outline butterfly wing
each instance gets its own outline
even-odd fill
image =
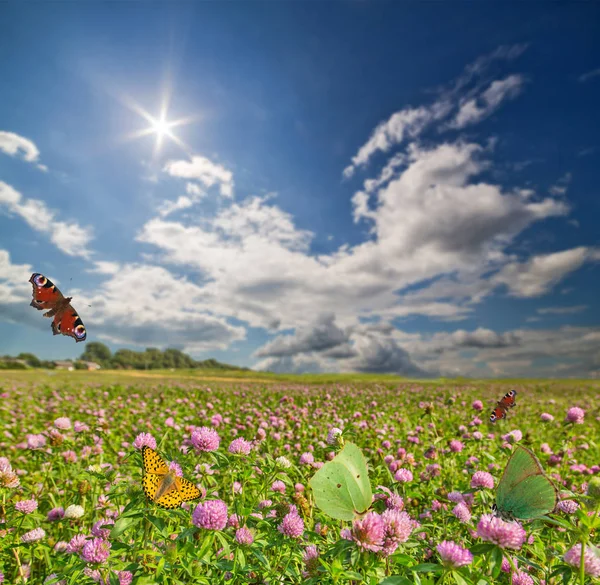
[[[160,476],[165,475],[169,472],[169,468],[164,460],[156,451],[145,445],[142,448],[143,469],[146,474],[157,474]]]
[[[201,498],[202,494],[198,487],[188,480],[179,476],[176,480],[176,484],[179,492],[181,496],[182,501],[189,501]]]
[[[372,503],[372,493],[365,458],[360,449],[352,443],[347,443],[343,450],[331,461],[327,462],[323,467],[316,472],[309,482],[314,494],[316,505],[326,514],[336,519],[343,520],[352,520],[367,510]]]
[[[48,279],[43,275],[39,273],[33,273],[29,280],[33,287],[31,306],[39,310],[52,310],[64,297],[58,288]]]
[[[174,489],[165,494],[154,502],[161,507],[168,509],[174,509],[179,507],[183,501],[181,494],[178,490]]]
[[[517,392],[516,390],[512,390],[508,392],[504,395],[504,397],[498,402],[506,409],[514,407],[516,403],[515,399]]]
[[[72,337],[78,342],[84,341],[86,338],[86,329],[81,319],[73,307],[69,303],[65,310],[57,312],[51,326],[54,335],[60,334]]]
[[[495,423],[497,420],[506,418],[506,410],[504,406],[499,403],[497,403],[499,404],[495,407],[490,415],[490,422]]]
[[[161,481],[162,477],[157,474],[149,473],[145,474],[142,480],[142,485],[144,492],[148,499],[154,501],[155,495],[157,494]]]
[[[556,489],[552,482],[546,477],[538,460],[530,450],[521,446],[517,446],[508,462],[497,489],[496,498],[496,505],[500,513],[509,516],[524,520],[535,518],[553,511],[556,505],[557,497]]]

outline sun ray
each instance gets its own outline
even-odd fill
[[[154,143],[153,156],[157,157],[164,142],[168,139],[189,154],[190,150],[189,146],[174,133],[173,129],[190,124],[197,120],[198,116],[188,116],[172,120],[168,120],[168,113],[170,98],[170,92],[165,92],[162,98],[158,116],[154,117],[131,98],[122,95],[120,100],[123,104],[142,118],[147,121],[149,125],[145,128],[133,132],[123,137],[124,141],[130,141],[154,134],[156,138]]]

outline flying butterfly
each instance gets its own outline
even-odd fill
[[[86,329],[80,317],[70,303],[73,297],[64,297],[58,288],[46,277],[39,273],[33,273],[29,281],[33,287],[33,296],[30,306],[40,310],[47,310],[47,312],[42,316],[52,318],[51,328],[54,335],[60,334],[72,337],[78,342],[86,340]]]
[[[314,495],[316,505],[327,515],[336,519],[349,521],[361,516],[370,508],[372,501],[372,491],[369,479],[366,460],[361,450],[354,443],[346,443],[343,449],[330,461],[324,464],[314,475],[309,482]]]
[[[142,452],[144,475],[142,481],[144,492],[148,498],[159,506],[168,509],[178,508],[182,502],[202,498],[202,492],[190,481],[176,475],[175,471],[171,471],[163,458],[154,450],[147,446],[142,446]]]
[[[537,518],[553,511],[557,502],[557,489],[544,472],[539,461],[531,451],[523,446],[517,445],[508,462],[498,486],[496,494],[496,502],[493,507],[495,514],[506,520],[520,519],[525,520]]]
[[[499,419],[505,419],[507,410],[512,407],[516,406],[515,397],[517,394],[517,390],[511,390],[506,393],[493,410],[490,416],[490,422],[495,423]]]

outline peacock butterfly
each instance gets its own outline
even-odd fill
[[[86,340],[86,330],[79,316],[70,303],[73,297],[64,297],[58,288],[48,279],[43,275],[39,273],[33,273],[29,281],[33,287],[33,298],[30,305],[39,310],[48,310],[43,316],[53,318],[51,328],[54,335],[60,334],[72,337],[78,342]]]
[[[516,404],[515,397],[518,391],[514,390],[510,390],[510,391],[506,393],[493,410],[490,416],[490,422],[495,423],[499,419],[505,419],[507,410],[515,406]]]

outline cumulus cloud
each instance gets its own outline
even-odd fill
[[[368,324],[351,326],[343,330],[336,325],[334,314],[321,315],[313,324],[298,329],[294,334],[279,336],[256,351],[255,356],[267,358],[257,363],[255,368],[279,371],[286,367],[290,371],[333,371],[347,371],[381,373],[394,373],[407,376],[426,375],[413,361],[408,354],[391,335],[395,328],[387,323]],[[305,369],[310,365],[310,370]]]
[[[34,142],[13,132],[0,131],[0,151],[1,151],[10,156],[19,156],[25,161],[33,163],[38,163],[37,166],[40,170],[47,171],[47,167],[45,165],[39,164],[39,151]]]
[[[91,228],[81,226],[75,222],[66,222],[57,220],[55,211],[50,210],[43,201],[35,199],[25,199],[15,188],[0,180],[0,206],[4,206],[9,212],[19,216],[34,230],[49,235],[51,242],[67,255],[89,258],[91,253],[87,246],[93,237]]]
[[[123,265],[118,271],[110,273],[110,278],[104,282],[91,295],[77,294],[77,303],[92,305],[82,315],[89,330],[93,329],[96,336],[111,342],[130,345],[166,347],[176,345],[192,352],[227,348],[232,342],[245,339],[245,328],[231,325],[225,317],[215,314],[207,301],[207,297],[203,289],[184,278],[178,278],[163,267],[148,265]],[[101,264],[100,269],[105,270],[106,266]]]
[[[510,295],[518,297],[537,297],[549,292],[553,287],[567,276],[581,267],[585,262],[596,261],[600,258],[599,250],[583,246],[546,255],[537,255],[524,262],[512,262],[504,266],[491,280],[496,284],[505,284]]]
[[[229,198],[233,197],[234,184],[233,177],[233,173],[225,167],[203,156],[195,155],[189,160],[184,160],[170,161],[165,165],[164,169],[169,175],[181,178],[197,180],[203,184],[207,188],[217,185],[222,196]]]
[[[300,328],[292,335],[279,336],[258,350],[255,355],[259,357],[279,357],[295,355],[301,353],[321,352],[339,346],[348,340],[348,335],[335,324],[335,315],[331,313],[319,316],[315,323],[308,327]]]
[[[285,329],[310,325],[316,308],[322,313],[334,313],[341,327],[355,323],[357,314],[392,317],[420,314],[446,319],[462,319],[469,309],[440,297],[427,296],[427,289],[411,297],[397,293],[405,287],[453,272],[466,273],[481,272],[507,264],[502,251],[525,227],[548,217],[567,214],[567,204],[551,199],[537,199],[530,193],[503,190],[500,186],[475,180],[477,175],[489,168],[489,148],[459,141],[428,149],[411,146],[406,155],[406,167],[398,178],[381,188],[371,210],[374,238],[354,246],[343,245],[331,254],[310,255],[313,234],[296,226],[292,217],[268,198],[252,197],[221,209],[215,217],[197,222],[177,222],[158,217],[147,222],[137,236],[138,241],[153,245],[162,252],[162,260],[198,272],[205,283],[204,290],[212,299],[220,314],[227,314],[258,327],[268,327],[275,320]],[[495,287],[486,284],[478,293],[482,298]]]

